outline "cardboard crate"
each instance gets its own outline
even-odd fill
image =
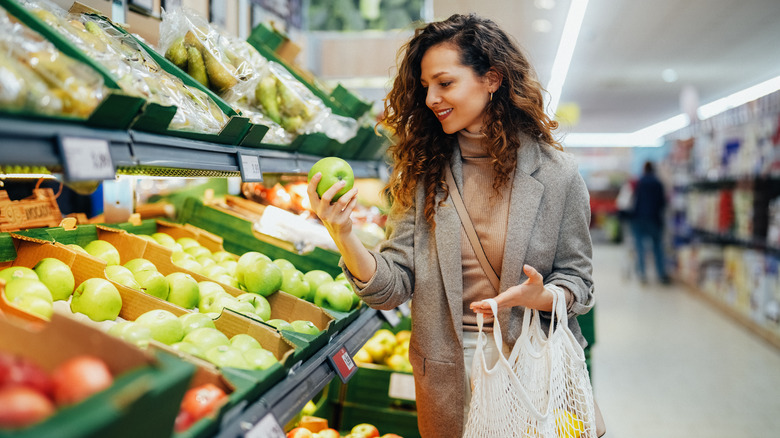
[[[99,330],[66,317],[55,314],[49,323],[35,329],[19,326],[0,317],[0,350],[30,358],[50,373],[58,364],[74,356],[85,354],[98,356],[105,361],[115,378],[111,387],[73,406],[61,409],[44,421],[28,428],[16,431],[0,431],[0,437],[56,437],[60,438],[170,436],[182,397],[194,370],[192,365],[171,357],[153,356]]]
[[[50,227],[56,226],[61,222],[62,218],[60,210],[56,201],[56,197],[52,189],[48,188],[34,189],[32,195],[26,198],[14,201],[10,199],[6,191],[0,189],[0,231],[14,231],[27,228]]]

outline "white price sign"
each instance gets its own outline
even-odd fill
[[[241,177],[243,182],[263,182],[263,177],[260,162],[260,157],[255,155],[245,155],[238,152]]]
[[[115,170],[110,153],[108,140],[103,139],[76,137],[60,137],[60,143],[66,179],[70,181],[92,181],[113,179],[115,175]]]
[[[272,413],[268,413],[248,432],[244,436],[247,438],[286,438],[284,431]]]
[[[393,398],[416,401],[414,378],[412,374],[396,373],[391,373],[390,378],[388,396]]]

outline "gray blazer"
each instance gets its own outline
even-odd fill
[[[423,437],[458,437],[462,435],[465,373],[462,345],[462,303],[461,222],[451,201],[435,210],[435,231],[426,223],[423,212],[425,195],[423,187],[418,187],[414,207],[404,214],[389,218],[387,229],[388,237],[373,254],[377,263],[376,275],[362,288],[358,288],[342,261],[341,265],[359,296],[374,309],[391,309],[412,298],[412,332],[409,357],[414,370],[419,428]],[[501,291],[527,280],[521,268],[528,263],[542,274],[545,282],[565,287],[573,293],[575,300],[570,310],[569,326],[581,344],[586,345],[575,316],[587,313],[594,304],[591,260],[592,250],[589,228],[590,217],[589,194],[572,156],[527,138],[518,152],[518,163],[512,184],[507,234],[500,287]],[[512,348],[521,331],[523,308],[499,309],[498,316],[505,342]],[[451,164],[456,183],[462,188],[462,168],[460,152],[456,146]]]

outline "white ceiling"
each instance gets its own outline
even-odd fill
[[[589,133],[631,133],[681,113],[680,94],[684,87],[694,87],[702,105],[780,75],[780,0],[589,0],[578,40],[561,96],[561,104],[574,103],[581,109],[577,125],[564,127],[564,132]],[[454,13],[474,12],[492,19],[514,36],[531,60],[543,85],[548,82],[571,0],[432,0],[434,19],[443,19]],[[349,49],[348,53],[361,53],[361,62],[374,68],[375,90],[365,89],[366,97],[379,100],[383,95],[381,75],[392,75],[395,51],[411,34],[402,30],[385,38],[360,36],[351,41],[364,49]],[[356,72],[355,67],[340,71],[347,64],[334,61],[332,71],[326,67],[315,68],[324,78],[349,80]],[[314,51],[326,59],[318,65],[322,66],[343,50],[329,54],[327,42]],[[533,30],[533,21],[544,18],[550,22],[550,30],[544,34]],[[674,82],[663,81],[662,71],[673,68],[679,78]],[[536,7],[540,3],[554,4],[549,10]],[[341,35],[335,38],[342,41],[351,37]]]

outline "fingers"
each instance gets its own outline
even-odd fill
[[[526,263],[523,267],[524,273],[528,276],[530,283],[543,283],[543,277],[536,269]]]
[[[492,310],[489,304],[485,301],[479,301],[477,302],[472,302],[470,305],[470,309],[476,313],[481,313],[488,317],[493,316]]]

